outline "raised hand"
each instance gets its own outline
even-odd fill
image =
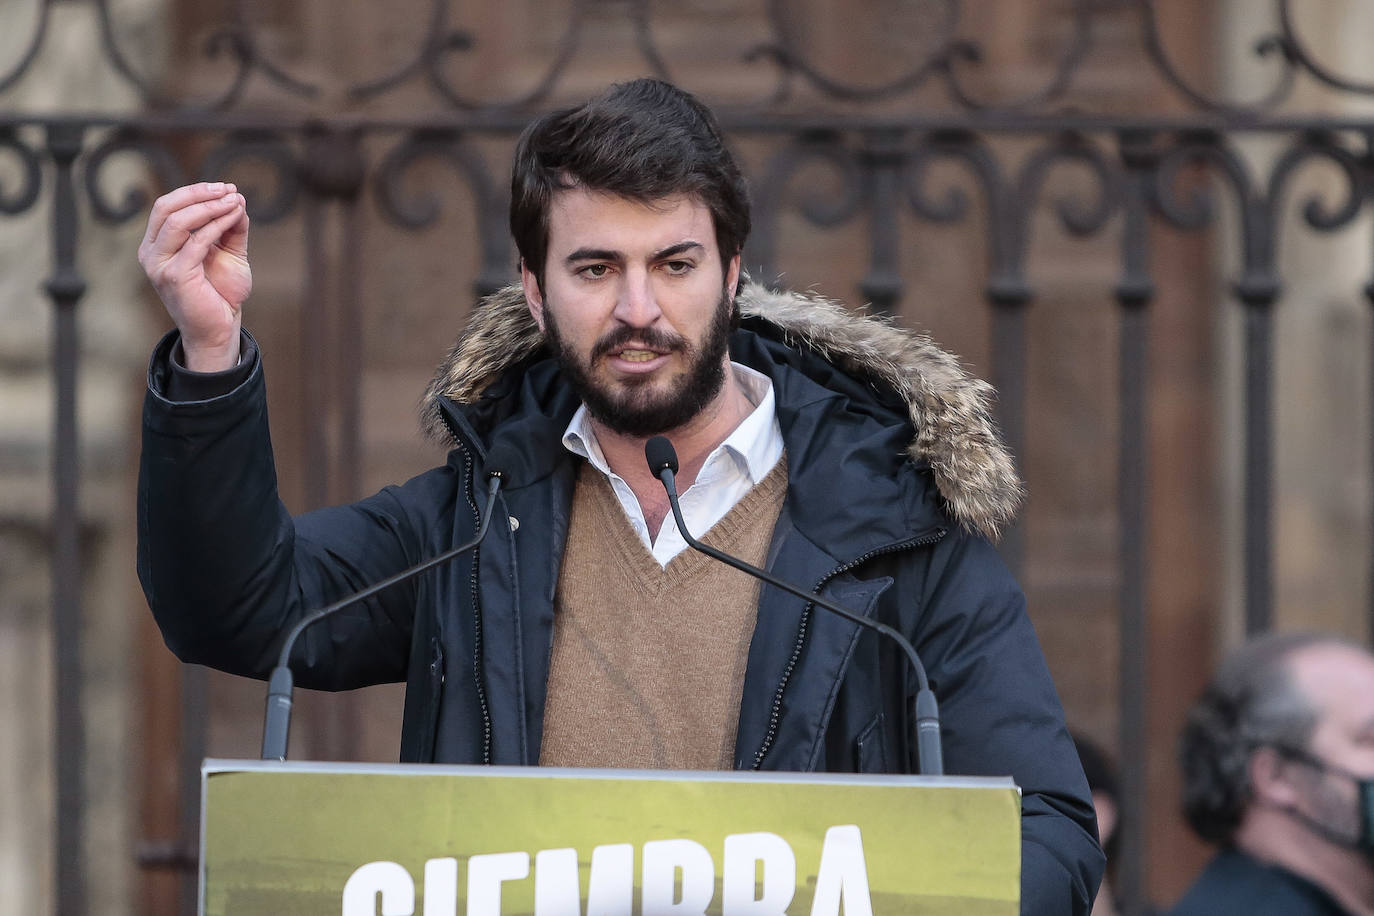
[[[145,236],[139,248],[139,262],[181,333],[186,366],[195,371],[222,371],[238,364],[242,305],[251,291],[252,281],[247,255],[249,221],[243,197],[232,183],[210,182],[181,187],[159,198],[152,207]]]

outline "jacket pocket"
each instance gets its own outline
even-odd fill
[[[890,772],[884,723],[884,715],[880,712],[870,723],[861,730],[855,741],[857,772]]]

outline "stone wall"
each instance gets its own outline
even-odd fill
[[[1280,237],[1284,291],[1276,306],[1274,383],[1275,465],[1275,621],[1280,629],[1324,629],[1366,642],[1370,639],[1371,539],[1372,530],[1370,359],[1373,324],[1364,288],[1373,275],[1374,232],[1366,216],[1339,233],[1314,232],[1300,219],[1301,208],[1315,195],[1334,208],[1345,198],[1345,183],[1331,167],[1313,166],[1298,174],[1282,205],[1287,216]],[[1225,565],[1224,647],[1235,644],[1243,632],[1240,541],[1243,521],[1236,510],[1242,490],[1242,338],[1240,307],[1220,288],[1217,295],[1222,420],[1220,442],[1229,549]],[[1352,0],[1305,4],[1294,15],[1300,37],[1318,60],[1336,73],[1367,81],[1374,8]],[[1243,39],[1273,25],[1272,17],[1257,15],[1252,4],[1228,2],[1223,58],[1224,87],[1235,98],[1253,97],[1259,87],[1272,85],[1276,68],[1257,62]],[[1371,117],[1374,99],[1339,97],[1309,78],[1303,78],[1294,95],[1294,109],[1343,117]],[[1242,145],[1251,162],[1268,164],[1277,152],[1269,145],[1253,141]],[[1219,265],[1219,277],[1233,278],[1237,269],[1234,255]],[[1233,220],[1221,252],[1238,250]]]
[[[54,799],[51,537],[54,392],[51,359],[54,315],[41,287],[50,269],[50,172],[39,204],[19,217],[0,216],[0,735],[0,880],[7,912],[53,913]],[[79,385],[83,609],[82,656],[86,680],[85,853],[91,912],[129,914],[134,886],[131,765],[135,736],[132,623],[142,611],[133,580],[131,471],[143,355],[151,333],[133,253],[142,229],[99,227],[83,216],[79,267],[90,285],[78,309],[81,346]],[[44,50],[19,85],[0,97],[4,108],[32,111],[128,110],[138,102],[112,75],[100,52],[95,10],[83,4],[54,4]],[[33,30],[38,4],[2,4],[0,14],[0,70],[9,70]],[[145,61],[161,22],[159,0],[127,0],[117,5],[138,59]],[[12,190],[19,181],[14,159],[0,152],[0,184]],[[110,177],[117,182],[136,177],[116,167]],[[41,145],[41,134],[25,134],[25,140]]]

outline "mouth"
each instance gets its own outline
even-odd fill
[[[629,378],[649,378],[661,370],[667,364],[669,355],[673,352],[673,348],[648,346],[636,341],[636,344],[612,349],[606,355],[608,369],[613,373]]]

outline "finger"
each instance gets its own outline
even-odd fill
[[[237,223],[247,219],[241,203],[231,211],[200,226],[186,235],[185,240],[166,262],[166,266],[173,276],[194,269],[205,261],[212,247],[218,244],[223,245],[223,238]]]
[[[237,191],[234,184],[226,182],[203,182],[178,188],[159,198],[154,204],[151,211],[145,241],[152,241],[161,230],[167,218],[172,214],[191,205],[222,198]]]
[[[158,234],[152,243],[149,254],[154,262],[164,260],[175,255],[193,235],[200,235],[206,227],[232,213],[242,210],[244,203],[241,195],[234,193],[214,199],[188,205],[169,214],[164,221]],[[217,241],[220,234],[216,233],[210,241]]]
[[[225,247],[225,238],[237,224],[246,218],[246,214],[240,201],[229,211],[199,226],[187,233],[185,241],[176,252],[175,259],[198,263],[204,260],[211,248],[216,246]]]
[[[158,198],[151,210],[148,224],[144,239],[145,244],[150,244],[156,239],[167,219],[170,215],[191,205],[220,199],[237,191],[235,184],[224,182],[202,182],[178,188]]]
[[[225,197],[188,206],[169,214],[162,224],[156,237],[140,246],[138,259],[147,271],[175,256],[193,235],[215,220],[242,207],[242,198],[237,195],[230,195]]]
[[[227,251],[237,256],[247,258],[248,238],[250,222],[245,206],[238,211],[239,217],[222,235],[218,244]]]

